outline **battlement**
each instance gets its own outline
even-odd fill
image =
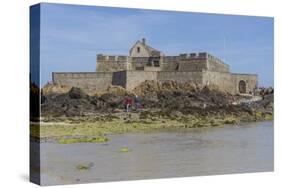
[[[220,59],[210,54],[207,54],[208,58],[208,60],[212,60],[218,63],[229,66],[230,65],[228,65],[225,63]]]
[[[99,72],[105,71],[106,72],[111,72],[115,71],[126,70],[130,69],[129,61],[129,57],[124,55],[108,55],[98,54],[97,56],[97,60],[96,71]]]
[[[182,59],[202,59],[202,58],[213,60],[219,63],[224,64],[226,64],[223,61],[216,57],[206,52],[201,52],[197,53],[185,53],[179,54],[179,58]],[[168,56],[166,57],[171,57],[175,58],[178,56]]]
[[[187,53],[179,54],[180,59],[197,59],[208,58],[208,54],[205,52],[201,52],[197,53]]]
[[[108,55],[98,54],[97,57],[97,61],[128,61],[129,57],[124,55]]]
[[[168,63],[172,61],[178,61],[179,60],[179,56],[164,56],[163,61],[164,63]]]

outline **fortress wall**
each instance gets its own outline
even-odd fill
[[[199,84],[203,83],[202,82],[202,71],[183,72],[179,71],[180,72],[171,71],[165,71],[161,72],[158,72],[157,77],[158,80],[161,81],[165,81],[172,80],[183,83],[186,82],[193,82]]]
[[[138,68],[142,68],[145,67],[148,61],[149,61],[149,57],[133,57],[131,58],[132,66],[132,70],[139,70],[137,69],[141,70]]]
[[[178,69],[179,67],[179,56],[165,56],[163,57],[162,70],[165,71],[174,71]]]
[[[249,74],[233,74],[225,72],[207,71],[203,71],[203,84],[214,84],[219,86],[222,90],[233,94],[238,93],[239,93],[239,83],[241,80],[245,81],[246,85],[246,93],[249,93],[249,91],[253,91],[254,89],[257,85],[258,84],[257,75]]]
[[[121,55],[115,56],[106,55],[98,54],[97,57],[96,71],[99,72],[110,72],[123,70],[127,70],[129,65],[129,58],[130,57]]]
[[[144,71],[149,71],[149,72],[153,71],[154,72],[158,71],[162,71],[162,67],[161,66],[157,67],[150,66],[152,67],[147,66],[145,68],[144,66]]]
[[[179,58],[180,60],[179,67],[179,71],[193,71],[206,70],[207,68],[207,53],[192,53],[188,54],[180,54]]]
[[[53,83],[70,86],[76,87],[80,87],[84,89],[87,89],[101,91],[105,91],[112,82],[112,73],[108,72],[92,72],[86,73],[88,72],[84,72],[80,73],[53,73]]]
[[[242,79],[246,84],[246,93],[249,93],[249,91],[253,91],[258,84],[258,79],[257,75],[251,74],[233,74],[225,72],[221,72],[211,71],[203,70],[205,71],[191,71],[187,72],[179,71],[159,71],[161,72],[153,71],[121,71],[112,73],[110,72],[98,72],[66,73],[61,72],[57,73],[53,73],[53,82],[57,84],[78,87],[85,89],[100,91],[105,91],[109,85],[118,85],[130,90],[134,89],[138,85],[146,80],[154,80],[165,81],[172,80],[183,83],[184,82],[191,82],[201,84],[213,84],[218,85],[221,89],[230,93],[239,93],[239,83]]]
[[[141,83],[147,80],[157,80],[157,72],[152,71],[148,72],[142,71],[125,71],[126,73],[126,79],[127,77],[126,85],[126,89],[131,90],[133,89]]]
[[[234,91],[235,93],[239,93],[239,82],[242,80],[246,82],[246,93],[250,93],[249,92],[254,90],[256,86],[257,88],[258,86],[258,76],[255,74],[238,74],[232,73],[231,75],[231,79],[233,84],[235,87],[234,86]]]
[[[207,66],[208,66],[208,70],[212,71],[225,72],[229,72],[229,65],[226,64],[222,62],[222,61],[215,57],[210,55],[208,55]]]
[[[179,71],[193,71],[206,70],[207,68],[207,63],[206,59],[189,59],[185,60],[181,60],[180,64],[179,65]]]
[[[207,71],[203,71],[203,85],[214,84],[219,86],[221,90],[231,93],[234,93],[234,87],[235,87],[232,81],[232,78],[230,73],[225,72]]]
[[[165,71],[176,71],[178,69],[179,65],[179,63],[177,62],[173,62],[169,63],[163,63],[162,66],[162,70]]]
[[[127,74],[126,72],[128,71],[120,71],[116,72],[113,72],[112,81],[112,85],[113,85],[122,86],[120,87],[126,88],[127,78]]]

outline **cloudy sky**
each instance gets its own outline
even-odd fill
[[[95,71],[96,59],[96,54],[100,53],[118,55],[128,55],[130,47],[138,40],[145,37],[148,44],[153,47],[162,51],[167,55],[178,55],[179,53],[202,52],[206,51],[220,58],[230,65],[231,72],[240,73],[253,73],[259,75],[259,81],[261,86],[273,86],[273,68],[274,64],[273,60],[273,18],[263,17],[238,16],[167,11],[115,8],[88,6],[49,4],[43,3],[41,6],[41,32],[40,51],[41,73],[41,87],[51,80],[51,72],[86,71]]]

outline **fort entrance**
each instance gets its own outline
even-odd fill
[[[239,93],[246,93],[246,82],[244,80],[240,80],[239,83]]]

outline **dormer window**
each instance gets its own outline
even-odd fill
[[[137,52],[140,53],[140,47],[137,47]]]

